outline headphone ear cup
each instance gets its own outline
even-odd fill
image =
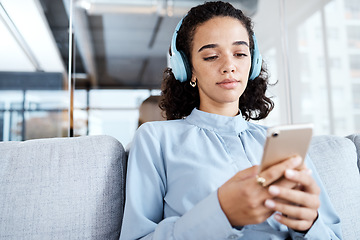
[[[181,82],[183,82],[187,80],[189,75],[188,76],[188,71],[187,67],[188,63],[186,56],[180,51],[173,51],[172,56],[170,56],[170,62],[173,74],[174,74],[175,79]]]
[[[255,34],[251,37],[253,37],[254,46],[254,50],[253,50],[251,55],[252,59],[252,62],[249,76],[249,80],[253,80],[257,77],[258,77],[261,71],[262,63],[262,57],[259,50],[256,37],[255,38]]]
[[[191,76],[191,69],[188,60],[186,56],[182,51],[178,51],[176,47],[177,32],[178,32],[181,26],[183,19],[181,19],[177,25],[173,34],[171,44],[171,50],[170,63],[172,71],[174,75],[175,79],[181,82],[187,81]]]
[[[185,73],[184,76],[185,81],[189,80],[191,77],[192,72],[191,69],[188,59],[185,54],[184,52],[180,51],[179,51],[181,55],[182,60],[182,64],[184,68]]]

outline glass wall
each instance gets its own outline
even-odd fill
[[[4,141],[25,140],[38,138],[57,137],[61,137],[68,136],[68,115],[69,97],[67,91],[59,87],[51,90],[39,88],[34,85],[29,86],[24,82],[28,80],[28,74],[32,75],[34,73],[26,73],[18,84],[12,77],[8,78],[2,78],[0,82],[2,81],[0,92],[0,139]],[[34,80],[41,82],[41,78],[35,77]],[[7,84],[12,81],[16,84]],[[3,76],[0,72],[0,78]],[[51,78],[50,75],[45,78]]]
[[[160,94],[160,92],[155,90],[116,90],[112,89],[108,90],[100,89],[94,89],[89,91],[81,90],[76,90],[75,93],[74,126],[74,130],[75,136],[88,135],[110,135],[118,139],[126,147],[131,141],[135,131],[138,127],[139,111],[139,107],[144,100],[150,96],[155,96]]]
[[[274,82],[279,81],[274,88],[270,89],[269,93],[276,101],[276,107],[265,124],[274,124],[312,122],[315,126],[315,134],[328,134],[345,135],[360,132],[359,123],[359,111],[358,104],[360,97],[358,89],[360,79],[358,72],[359,67],[357,63],[360,58],[360,36],[357,32],[360,27],[360,3],[348,0],[334,0],[330,1],[265,1],[255,17],[256,24],[255,29],[262,37],[259,41],[262,47],[264,58],[267,62]],[[262,10],[269,12],[269,8],[274,13],[272,18],[263,17]],[[266,28],[266,33],[262,32]]]
[[[167,65],[167,54],[173,30],[180,19],[189,8],[204,1],[157,1],[53,0],[1,0],[0,5],[0,33],[1,37],[0,52],[0,141],[10,141],[49,137],[79,136],[104,134],[114,136],[125,146],[129,144],[137,128],[140,103],[150,95],[159,95],[163,71]],[[261,52],[266,63],[274,86],[270,87],[268,93],[275,103],[275,108],[268,118],[258,123],[270,126],[279,124],[313,122],[316,135],[325,134],[346,135],[360,132],[360,9],[358,0],[260,0],[243,5],[240,1],[230,1],[254,19],[254,26]]]
[[[63,46],[68,44],[68,31],[69,25],[66,19],[62,22],[56,21],[57,17],[53,14],[61,15],[61,11],[57,13],[52,12],[44,1],[2,0],[0,4],[0,128],[0,140],[4,141],[27,140],[27,139],[68,136],[69,122],[69,99],[66,68],[68,56]],[[62,39],[56,39],[53,31],[62,32]]]

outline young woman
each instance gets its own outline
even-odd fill
[[[301,159],[297,157],[288,159],[259,173],[257,166],[260,162],[266,131],[265,127],[251,123],[245,120],[265,118],[273,107],[273,103],[265,95],[267,84],[267,77],[257,46],[251,20],[228,3],[220,2],[209,2],[191,9],[175,30],[171,47],[171,61],[172,69],[167,69],[164,74],[162,107],[170,121],[144,123],[137,132],[129,156],[128,165],[125,209],[120,239],[246,239],[341,239],[339,220],[328,198],[310,159],[306,158],[306,166],[301,166]]]

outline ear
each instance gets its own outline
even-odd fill
[[[198,81],[197,80],[196,76],[194,72],[193,71],[191,77],[190,81],[194,82]]]

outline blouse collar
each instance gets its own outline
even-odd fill
[[[207,129],[211,131],[222,133],[234,133],[238,134],[248,129],[248,124],[243,117],[241,113],[234,117],[225,116],[206,112],[194,108],[191,113],[186,119],[186,121],[201,128]]]

